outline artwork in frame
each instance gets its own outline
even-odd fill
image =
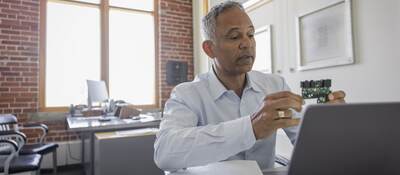
[[[256,43],[256,54],[255,61],[253,65],[253,70],[257,70],[266,73],[272,73],[272,64],[271,43],[271,29],[270,25],[267,25],[260,28],[256,29],[254,36]]]
[[[297,69],[301,71],[305,70],[321,68],[334,66],[350,64],[354,63],[352,31],[351,8],[351,0],[340,0],[340,1],[327,5],[307,13],[300,15],[296,18],[297,28],[297,62],[298,64]]]

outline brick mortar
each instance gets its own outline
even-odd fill
[[[30,121],[30,113],[34,113],[38,112],[39,100],[39,13],[39,6],[40,0],[0,0],[0,114],[7,113],[14,113],[22,124]],[[165,70],[167,61],[172,60],[185,61],[188,65],[188,80],[193,80],[193,49],[192,18],[192,0],[159,0],[159,80],[159,102],[163,105],[168,98],[173,87],[166,84]],[[46,141],[58,141],[73,140],[79,138],[76,134],[65,131],[65,121],[44,121],[51,129]],[[25,133],[29,136],[28,142],[37,142],[40,131],[36,130],[29,130]]]

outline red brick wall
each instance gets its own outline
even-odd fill
[[[29,114],[38,111],[39,95],[39,6],[40,0],[0,0],[0,114],[5,113],[12,113],[18,116],[19,122],[29,122]],[[184,61],[188,63],[188,80],[193,79],[192,16],[192,0],[159,0],[159,46],[160,66],[159,68],[160,100],[162,104],[168,99],[170,92],[173,87],[166,84],[166,77],[165,70],[167,60],[173,60]],[[65,130],[65,121],[56,120],[54,121],[42,121],[50,127],[50,132],[47,138],[48,141],[58,141],[71,139],[75,139],[76,135],[69,135]],[[28,137],[30,142],[37,141],[38,132],[26,131]]]
[[[0,3],[0,113],[12,113],[17,114],[20,121],[27,121],[27,113],[36,112],[38,108],[38,78],[39,38],[39,27],[38,23],[39,19],[39,5],[38,1],[26,0],[2,0]]]
[[[161,62],[160,78],[161,90],[160,94],[161,98],[161,104],[164,104],[168,98],[173,87],[166,84],[166,62],[169,60],[183,61],[188,63],[188,80],[193,80],[193,46],[192,13],[192,0],[160,0],[160,19],[159,21],[160,25],[160,46],[161,50],[160,54]]]

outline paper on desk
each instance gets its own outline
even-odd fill
[[[158,132],[158,128],[141,128],[143,129],[138,129],[122,131],[116,131],[116,134],[120,136],[141,136],[150,135],[154,135]]]
[[[157,121],[162,120],[160,118],[156,118],[156,117],[144,114],[140,114],[139,117],[140,117],[140,121],[142,122],[146,122]]]
[[[231,161],[226,161],[209,164],[209,165],[194,167],[187,168],[186,170],[180,170],[176,172],[173,172],[167,175],[205,175],[203,174],[212,175],[244,175],[242,174],[251,175],[263,175],[256,161],[242,160],[233,160]]]

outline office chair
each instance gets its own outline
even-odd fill
[[[48,132],[48,128],[46,125],[42,124],[26,124],[23,126],[19,126],[18,123],[17,119],[14,115],[8,114],[1,114],[0,117],[0,130],[5,131],[17,131],[20,129],[41,129],[43,133],[42,134],[39,143],[31,144],[23,144],[23,146],[19,152],[20,155],[32,155],[37,154],[44,155],[50,153],[52,153],[53,157],[53,174],[57,174],[57,152],[58,144],[54,143],[44,143],[44,139]],[[0,155],[3,155],[4,153],[0,151]]]
[[[23,133],[16,131],[0,131],[0,151],[8,154],[0,155],[0,172],[6,175],[10,173],[17,173],[30,171],[30,172],[34,171],[38,174],[40,174],[40,167],[42,156],[39,154],[19,155],[19,152],[25,143],[26,141],[26,137]]]

